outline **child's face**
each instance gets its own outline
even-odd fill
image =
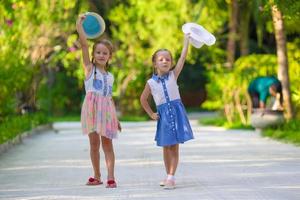
[[[156,59],[154,65],[154,66],[157,70],[158,75],[161,75],[167,73],[171,68],[172,63],[172,59],[170,53],[167,51],[158,51],[156,55]]]
[[[101,44],[97,44],[97,46],[95,48],[94,54],[94,58],[96,63],[102,66],[105,66],[107,62],[108,62],[111,57],[110,51],[109,50],[105,45],[100,43]]]

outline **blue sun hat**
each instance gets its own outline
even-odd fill
[[[186,34],[190,34],[190,41],[193,46],[197,48],[200,48],[205,44],[209,46],[213,45],[215,43],[216,39],[213,34],[212,34],[200,25],[195,23],[187,23],[182,26],[182,31]]]
[[[102,17],[96,13],[92,12],[89,12],[85,13],[85,18],[82,25],[85,34],[88,39],[94,39],[98,37],[104,32],[105,28],[105,23]]]

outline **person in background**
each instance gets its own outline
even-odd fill
[[[248,88],[248,92],[251,97],[252,104],[252,108],[260,108],[264,109],[266,108],[266,104],[268,97],[272,96],[276,98],[274,105],[272,109],[275,110],[282,110],[283,106],[282,107],[283,102],[282,87],[281,83],[276,77],[272,76],[260,76],[262,77],[258,77],[251,81]]]

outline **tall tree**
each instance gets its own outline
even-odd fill
[[[293,118],[293,112],[292,105],[290,88],[290,84],[288,70],[288,59],[287,55],[286,38],[284,28],[284,22],[282,13],[274,3],[270,0],[271,4],[272,16],[275,34],[276,42],[277,53],[278,67],[278,77],[282,84],[283,94],[283,98],[285,103],[285,107],[287,114],[287,118],[289,119]]]
[[[237,0],[229,0],[229,7],[228,5],[229,11],[229,29],[227,45],[227,59],[226,66],[230,68],[232,68],[233,64],[235,60],[235,53],[237,36],[238,20],[237,21],[238,15],[238,4]]]
[[[251,1],[246,0],[242,0],[239,4],[240,9],[239,9],[240,11],[239,16],[240,14],[239,20],[240,18],[239,29],[239,42],[240,46],[241,56],[247,55],[249,52],[249,25],[250,19],[251,5]]]

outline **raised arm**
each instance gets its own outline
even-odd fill
[[[147,113],[150,117],[151,119],[156,120],[158,119],[158,114],[153,112],[149,104],[148,99],[151,93],[150,87],[147,83],[141,95],[140,100],[142,106]]]
[[[79,40],[81,45],[83,61],[83,66],[85,74],[86,77],[90,72],[92,68],[92,63],[90,59],[89,52],[89,48],[86,36],[85,36],[82,25],[84,18],[85,20],[85,16],[84,14],[80,14],[76,22],[76,28],[79,35]]]
[[[177,80],[178,77],[183,68],[184,64],[188,51],[189,41],[189,36],[190,38],[189,34],[185,34],[184,37],[184,45],[179,59],[175,67],[174,72],[176,80]]]

